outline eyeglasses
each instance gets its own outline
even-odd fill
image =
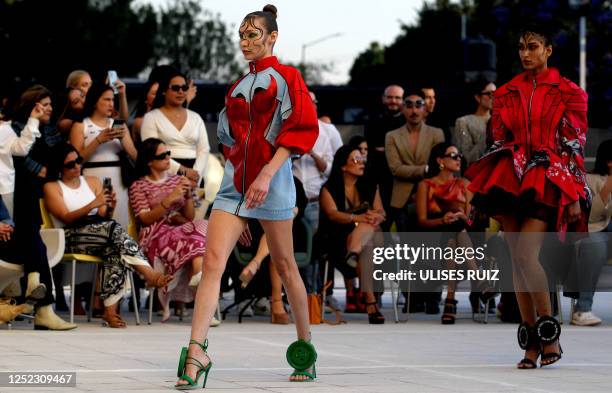
[[[83,158],[79,156],[77,159],[66,162],[63,164],[64,168],[69,169],[73,169],[77,166],[75,165],[82,165],[83,161]]]
[[[492,97],[494,93],[491,91],[483,91],[485,92],[480,92],[479,95],[481,96],[485,96]]]
[[[444,155],[445,158],[450,158],[454,160],[461,160],[463,157],[463,155],[459,153],[453,152],[449,153]]]
[[[425,104],[424,100],[418,100],[414,101],[408,100],[404,100],[405,106],[408,108],[414,108],[418,109],[423,107]]]
[[[355,164],[361,163],[365,163],[367,162],[367,158],[365,157],[360,156],[352,158],[352,162]]]
[[[170,157],[171,155],[171,151],[168,151],[164,152],[154,156],[153,159],[156,160],[163,160],[167,157]]]
[[[169,89],[175,92],[179,92],[181,89],[183,92],[187,92],[189,90],[189,86],[186,84],[182,85],[173,85],[169,86]]]

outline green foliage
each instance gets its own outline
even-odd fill
[[[200,2],[193,0],[173,0],[161,13],[158,33],[155,42],[155,56],[152,63],[167,62],[189,72],[193,78],[220,81],[232,80],[240,74],[240,68],[236,58],[237,46],[231,39],[232,29],[221,21],[219,15],[214,15],[200,6]]]
[[[109,69],[117,70],[120,77],[135,77],[145,69],[159,62],[173,63],[183,70],[189,71],[194,78],[210,79],[225,82],[239,74],[239,67],[235,59],[237,45],[232,42],[230,30],[216,15],[202,9],[200,2],[193,0],[176,0],[157,13],[151,5],[135,5],[133,0],[84,0],[62,1],[36,0],[1,0],[0,5],[0,45],[3,60],[0,86],[17,83],[21,87],[35,82],[44,84],[58,92],[64,88],[65,79],[69,72],[76,69],[88,70],[96,80],[103,78]]]

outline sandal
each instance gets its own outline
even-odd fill
[[[366,308],[369,306],[374,306],[376,311],[372,312],[373,313],[368,312],[368,316],[369,324],[383,324],[385,323],[385,319],[381,312],[379,310],[377,304],[377,302],[367,302],[366,304],[365,302]]]
[[[175,384],[175,389],[180,390],[191,390],[198,389],[200,384],[200,377],[205,376],[202,384],[202,388],[205,388],[209,372],[212,366],[212,362],[207,354],[208,340],[207,339],[201,344],[194,340],[190,340],[189,345],[197,345],[203,350],[204,354],[208,360],[208,364],[204,365],[195,358],[187,356],[188,352],[188,347],[182,347],[177,372],[179,379],[188,382],[185,384]],[[189,364],[194,365],[198,367],[195,380],[190,377],[185,373],[186,367]]]
[[[261,265],[261,261],[256,261],[258,260],[252,259],[242,270],[239,276],[239,280],[241,281],[241,287],[242,289],[246,288],[251,281],[258,272]],[[251,269],[250,265],[257,265],[254,271]]]
[[[561,332],[561,326],[555,318],[550,316],[542,316],[537,320],[535,327],[535,332],[540,341],[541,353],[540,367],[542,367],[554,364],[562,358],[563,351],[559,343],[559,352],[544,352],[544,345],[551,344],[557,341],[558,343]]]
[[[294,370],[290,377],[305,376],[305,379],[290,379],[291,382],[312,382],[316,377],[316,369],[315,364],[317,357],[317,353],[313,345],[308,341],[300,339],[290,345],[286,353],[286,358],[290,365]]]
[[[164,274],[160,272],[156,271],[151,273],[148,277],[145,277],[145,281],[147,286],[157,288],[162,288],[168,285],[168,284],[173,278],[173,276]]]
[[[271,323],[273,324],[277,324],[286,325],[290,323],[290,319],[289,316],[284,307],[284,302],[280,299],[274,299],[270,301],[271,316]],[[283,306],[283,310],[285,310],[281,313],[274,313],[272,305],[279,302],[281,302]]]
[[[457,300],[451,299],[446,299],[445,301],[443,313],[441,317],[441,323],[445,325],[455,324],[456,315],[457,311],[456,304],[457,306]]]
[[[127,325],[124,320],[120,317],[120,315],[115,313],[111,314],[107,314],[105,312],[102,316],[103,321],[105,321],[106,325],[111,328],[125,328],[128,326]]]
[[[535,331],[535,328],[531,327],[525,323],[521,323],[518,328],[517,334],[517,338],[520,348],[526,351],[536,348],[537,350],[535,360],[530,359],[526,357],[520,360],[517,364],[517,369],[536,369],[537,367],[536,361],[540,355],[540,347],[538,344],[538,338]]]

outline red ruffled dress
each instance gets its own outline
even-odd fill
[[[546,220],[552,230],[558,231],[563,237],[568,228],[565,212],[566,207],[577,201],[581,201],[581,218],[569,229],[578,232],[587,231],[591,194],[585,180],[584,155],[587,127],[587,94],[575,84],[561,76],[557,69],[549,68],[535,77],[526,72],[517,76],[495,92],[490,128],[493,143],[485,155],[468,168],[465,175],[471,181],[469,188],[475,195],[471,203],[480,211],[490,216],[498,214],[514,214],[520,218],[533,217]]]

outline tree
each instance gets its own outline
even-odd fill
[[[132,0],[54,2],[42,0],[5,0],[0,3],[0,47],[3,53],[2,72],[5,83],[19,82],[17,84],[28,85],[34,82],[43,83],[56,91],[62,90],[67,73],[75,69],[86,69],[95,77],[102,77],[108,69],[116,69],[120,75],[135,75],[144,67],[153,55],[153,41],[157,28],[154,10],[149,6],[132,7]]]
[[[385,61],[380,62],[380,48],[370,48],[356,58],[351,73],[350,85],[383,87],[387,83],[397,83],[414,87],[430,84],[448,90],[460,91],[464,88],[463,67],[463,49],[461,39],[461,13],[467,15],[468,36],[473,37],[481,35],[496,43],[498,84],[504,83],[522,70],[517,54],[518,30],[527,21],[542,24],[551,24],[555,26],[554,48],[551,65],[558,67],[563,75],[574,81],[578,81],[578,14],[569,7],[568,0],[547,0],[535,2],[528,0],[465,0],[460,4],[452,4],[447,0],[439,0],[432,3],[425,3],[419,12],[416,23],[412,25],[402,25],[400,34],[392,44],[382,49]],[[612,74],[612,2],[608,0],[590,0],[590,6],[585,10],[588,27],[588,83],[590,124],[608,127],[610,123],[609,114],[612,110],[612,88],[609,84]]]
[[[154,63],[167,62],[189,72],[192,78],[196,78],[223,82],[235,79],[240,73],[240,66],[236,60],[237,46],[230,37],[231,28],[221,21],[218,15],[214,15],[201,7],[198,1],[192,0],[174,0],[168,7],[162,10],[160,19],[159,30],[155,42],[155,52]]]

